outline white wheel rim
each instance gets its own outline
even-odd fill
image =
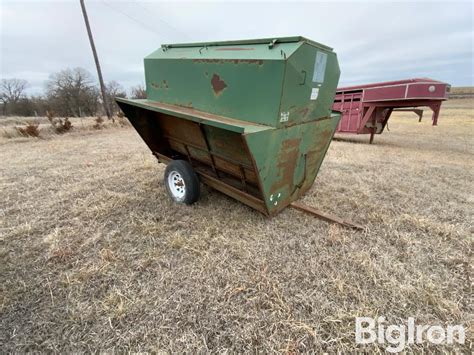
[[[176,171],[172,171],[168,176],[168,185],[172,194],[174,198],[179,199],[183,199],[185,195],[186,191],[186,187],[184,181],[184,180],[180,174]]]

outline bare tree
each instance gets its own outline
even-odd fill
[[[13,106],[17,104],[22,99],[24,99],[24,93],[29,83],[25,80],[13,78],[11,79],[2,79],[0,85],[0,99],[2,103],[4,116],[7,112],[7,106]]]
[[[75,68],[73,69],[66,69],[54,74],[50,75],[49,79],[46,83],[46,89],[47,95],[51,108],[56,114],[64,116],[72,116],[95,115],[97,110],[99,92],[91,74],[83,68]]]
[[[114,114],[120,110],[118,106],[115,101],[116,96],[117,97],[126,98],[127,96],[125,89],[117,82],[115,81],[110,81],[106,86],[106,94],[109,105],[112,112],[110,113]]]
[[[145,85],[140,84],[131,88],[131,98],[134,99],[146,99],[147,97],[146,90],[144,86]]]

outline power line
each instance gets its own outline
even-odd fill
[[[129,15],[125,12],[119,9],[113,7],[108,3],[104,0],[102,0],[102,3],[111,9],[115,11],[120,13],[125,16],[131,20],[135,22],[144,28],[160,36],[163,34],[158,33],[154,28],[150,27],[146,24],[135,18]]]
[[[189,36],[188,36],[181,31],[180,31],[170,24],[164,20],[158,17],[154,18],[154,20],[156,20],[162,23],[167,26],[172,30],[177,33],[183,36],[184,37],[189,39]],[[139,0],[135,0],[135,4],[141,8],[146,11],[146,12],[148,16],[151,10],[140,3]]]
[[[152,27],[127,13],[126,12],[114,7],[109,3],[104,0],[102,0],[102,3],[111,9],[115,11],[120,13],[138,24],[142,27],[158,35],[162,36],[163,34],[158,32]],[[164,24],[169,27],[172,31],[176,32],[183,36],[187,38],[190,38],[182,32],[178,30],[174,27],[165,21],[157,17],[157,18],[153,20],[156,20]],[[150,9],[148,9],[142,5],[135,1],[135,5],[137,5],[146,11],[147,15],[150,11]]]

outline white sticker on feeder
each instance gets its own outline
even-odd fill
[[[316,100],[318,98],[319,92],[319,88],[312,88],[311,94],[310,96],[310,100]]]
[[[281,112],[280,121],[281,122],[287,122],[289,119],[289,112]]]

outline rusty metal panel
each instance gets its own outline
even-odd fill
[[[335,53],[304,43],[288,60],[285,73],[280,110],[280,120],[285,116],[285,125],[292,125],[309,121],[323,117],[328,117],[331,113],[331,106],[333,102],[338,81],[340,75],[340,71]]]
[[[253,62],[242,59],[223,60],[207,59],[170,59],[165,58],[147,58],[145,62],[147,93],[148,99],[162,103],[186,107],[227,117],[269,125],[273,124],[274,119],[278,114],[280,94],[285,65],[283,61],[271,60],[260,60]],[[170,49],[162,53],[164,57],[175,49]],[[167,86],[160,85],[165,79]]]
[[[261,124],[225,117],[201,111],[191,108],[167,104],[155,102],[155,101],[144,99],[127,99],[116,97],[115,99],[122,111],[127,114],[134,115],[141,109],[148,111],[162,113],[199,123],[205,123],[211,126],[221,128],[235,132],[243,133],[244,132],[254,132],[269,129],[269,127]]]
[[[312,186],[333,136],[340,118],[339,114],[335,113],[326,118],[275,130],[258,132],[252,134],[244,135],[250,150],[260,177],[262,193],[266,205],[270,214],[275,214],[297,199]]]
[[[157,102],[185,107],[231,118],[277,127],[291,125],[330,115],[330,108],[340,73],[335,53],[328,47],[302,37],[285,38],[188,44],[165,45],[145,58],[145,69],[148,99]]]

